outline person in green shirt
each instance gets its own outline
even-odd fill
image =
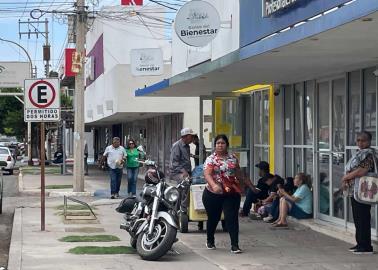
[[[131,195],[136,195],[136,190],[137,182],[139,171],[139,165],[138,160],[140,156],[140,152],[139,151],[136,147],[136,143],[133,139],[129,139],[127,145],[126,150],[127,158],[126,167],[127,171],[128,187],[128,194]]]

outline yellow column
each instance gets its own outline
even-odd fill
[[[274,165],[275,136],[275,109],[274,104],[275,106],[274,98],[275,98],[274,94],[274,90],[272,85],[270,85],[269,88],[269,145],[270,143],[269,152],[269,159],[270,169],[271,173],[274,173],[275,163]]]

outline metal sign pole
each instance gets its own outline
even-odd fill
[[[40,148],[41,158],[41,231],[45,231],[45,126],[44,122],[41,122],[40,128],[41,134],[41,144]]]
[[[63,120],[62,133],[62,144],[63,158],[63,162],[62,166],[63,170],[63,175],[67,174],[66,173],[66,134],[65,136],[66,130],[66,122],[67,121]]]

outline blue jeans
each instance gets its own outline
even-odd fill
[[[279,216],[279,209],[280,199],[278,196],[275,200],[274,199],[270,208],[269,213],[272,217],[273,215],[273,220],[277,220]]]
[[[257,193],[253,192],[250,188],[247,188],[245,201],[244,202],[242,210],[244,215],[244,216],[248,216],[248,213],[249,215],[253,203],[257,203],[259,199],[261,200],[266,198],[262,192]]]
[[[299,207],[294,203],[293,203],[291,208],[289,212],[289,215],[297,219],[307,219],[312,218],[312,214],[309,214],[305,212]]]
[[[128,167],[127,169],[128,187],[128,194],[132,193],[132,195],[134,195],[136,194],[136,190],[138,177],[139,171],[139,167],[136,167],[132,168]]]
[[[117,169],[110,169],[110,177],[111,183],[110,181],[111,194],[118,194],[120,189],[121,182],[123,171],[122,167],[121,169],[115,168]]]

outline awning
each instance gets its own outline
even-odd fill
[[[209,95],[215,92],[229,92],[256,84],[286,84],[340,74],[360,68],[378,65],[378,2],[363,1],[357,6],[352,4],[339,9],[335,14],[328,14],[294,28],[249,45],[214,61],[204,63],[194,67],[183,73],[157,84],[135,91],[136,96],[154,95],[159,96],[180,96],[185,97],[192,96]]]

